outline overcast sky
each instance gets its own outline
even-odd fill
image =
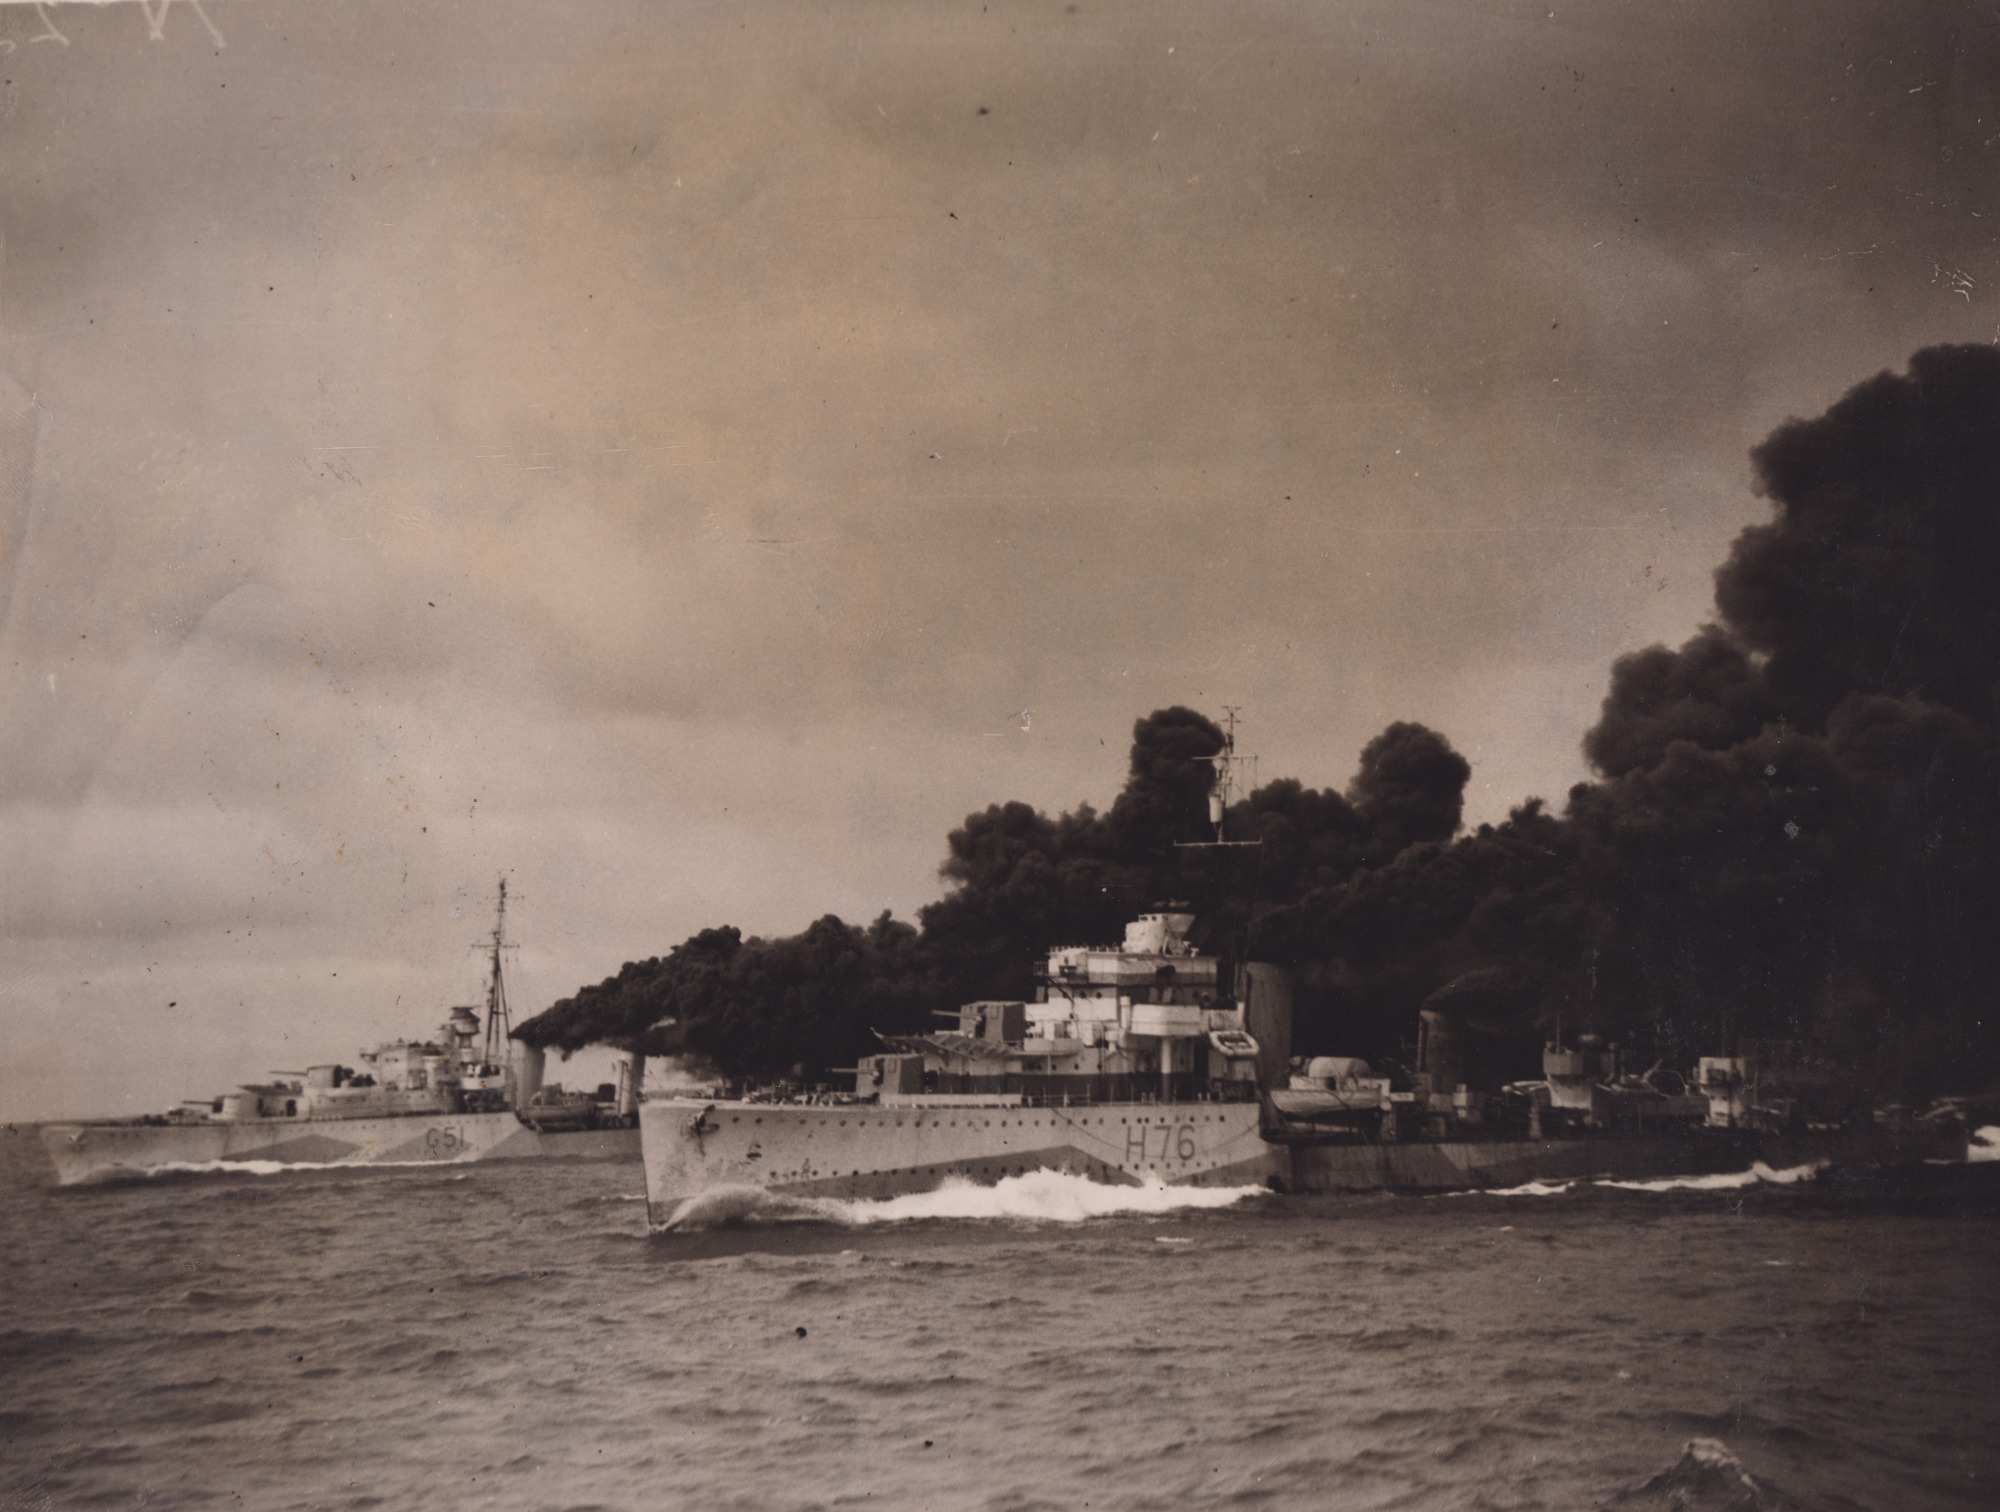
[[[155,29],[137,4],[0,7],[0,1016],[0,1118],[139,1111],[432,1027],[477,990],[495,880],[510,878],[523,1014],[717,923],[770,934],[930,901],[948,829],[988,801],[1109,804],[1136,718],[1164,705],[1237,706],[1261,775],[1344,787],[1364,741],[1396,718],[1433,725],[1471,760],[1470,822],[1571,785],[1614,655],[1696,629],[1731,536],[1767,511],[1750,489],[1747,448],[1926,343],[2000,338],[2000,25],[1990,5],[1158,3],[681,4],[182,0]]]

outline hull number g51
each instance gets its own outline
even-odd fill
[[[425,1149],[428,1157],[434,1159],[454,1159],[464,1152],[468,1143],[458,1131],[450,1128],[434,1127],[426,1132]]]

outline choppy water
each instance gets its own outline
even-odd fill
[[[60,1192],[28,1132],[0,1135],[0,1507],[336,1508],[1200,1508],[1597,1508],[1674,1461],[1689,1438],[1721,1439],[1777,1497],[1824,1509],[2000,1506],[1999,1166],[1932,1174],[1916,1188],[1806,1181],[1656,1191],[1588,1187],[1460,1197],[1335,1199],[1248,1194],[1214,1207],[1135,1193],[1136,1209],[1104,1211],[1107,1191],[1056,1177],[890,1204],[716,1204],[706,1226],[649,1235],[637,1167],[554,1164],[180,1175]]]

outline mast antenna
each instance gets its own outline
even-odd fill
[[[495,1066],[502,1064],[506,1041],[512,1032],[504,982],[502,952],[505,946],[504,929],[507,895],[507,882],[504,876],[499,879],[496,918],[490,941],[490,972],[483,1058],[484,1065]]]
[[[1175,842],[1177,848],[1209,848],[1261,845],[1261,840],[1232,841],[1226,838],[1225,829],[1227,808],[1244,785],[1239,774],[1246,764],[1254,771],[1255,757],[1238,755],[1235,748],[1236,723],[1240,706],[1225,706],[1224,742],[1221,749],[1212,756],[1195,759],[1213,765],[1214,775],[1209,797],[1209,816],[1215,830],[1215,839],[1202,842]]]

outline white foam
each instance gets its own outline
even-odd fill
[[[1773,1169],[1760,1162],[1754,1162],[1749,1169],[1738,1172],[1664,1178],[1642,1181],[1599,1179],[1586,1182],[1568,1181],[1557,1183],[1533,1181],[1509,1188],[1460,1190],[1445,1195],[1523,1196],[1546,1197],[1562,1195],[1581,1185],[1649,1192],[1731,1190],[1762,1184],[1787,1185],[1813,1178],[1824,1163],[1812,1163],[1784,1169]]]
[[[1478,1195],[1497,1196],[1555,1196],[1568,1192],[1575,1182],[1549,1183],[1531,1181],[1515,1187],[1500,1189],[1471,1189],[1449,1192],[1443,1195],[1452,1196]]]
[[[1162,1214],[1179,1210],[1211,1210],[1229,1207],[1266,1190],[1258,1186],[1218,1188],[1167,1185],[1157,1181],[1135,1186],[1115,1186],[1053,1170],[1035,1170],[985,1186],[955,1178],[934,1191],[875,1201],[838,1201],[830,1204],[844,1221],[860,1225],[928,1218],[999,1218],[1071,1223],[1102,1216]]]
[[[1158,1182],[1129,1186],[1113,1186],[1061,1171],[1036,1170],[983,1186],[957,1177],[930,1191],[877,1200],[786,1197],[749,1186],[717,1188],[681,1202],[663,1226],[669,1229],[716,1226],[751,1219],[809,1219],[858,1227],[930,1219],[1000,1219],[1071,1223],[1104,1216],[1166,1214],[1174,1211],[1223,1209],[1266,1191],[1261,1186],[1219,1187],[1170,1186]]]
[[[1987,1162],[2000,1161],[2000,1126],[1984,1126],[1972,1133],[1968,1138],[1967,1162]]]
[[[780,1217],[797,1208],[797,1203],[776,1196],[759,1187],[744,1185],[717,1187],[682,1201],[661,1227],[666,1229],[715,1227],[738,1222],[753,1216]]]
[[[1598,1180],[1593,1185],[1629,1190],[1659,1192],[1682,1190],[1704,1191],[1741,1189],[1759,1184],[1787,1185],[1814,1178],[1824,1163],[1810,1163],[1783,1169],[1773,1169],[1760,1162],[1754,1162],[1747,1171],[1638,1181]]]
[[[267,1176],[294,1171],[353,1171],[371,1169],[415,1169],[448,1166],[454,1162],[434,1161],[385,1161],[287,1162],[254,1159],[217,1160],[202,1162],[166,1162],[145,1167],[108,1167],[102,1175],[119,1177],[225,1173]],[[468,1179],[467,1174],[452,1177],[456,1180]]]

